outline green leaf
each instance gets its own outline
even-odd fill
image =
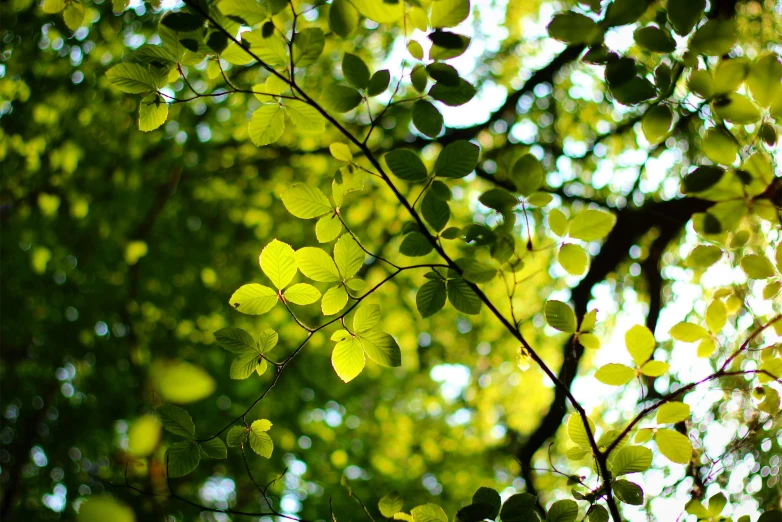
[[[579,343],[586,349],[593,349],[595,350],[600,348],[600,339],[596,335],[589,333],[583,333],[578,335],[578,339]]]
[[[361,94],[354,88],[341,85],[331,85],[325,90],[324,99],[326,105],[333,110],[340,113],[348,112],[357,107],[363,99]]]
[[[263,105],[254,111],[248,129],[249,136],[252,142],[257,146],[261,147],[275,142],[282,136],[285,126],[284,113],[282,105],[275,103],[273,104]]]
[[[448,178],[462,178],[474,171],[477,165],[481,148],[470,142],[462,140],[458,140],[446,146],[439,154],[435,164],[434,171],[437,176]]]
[[[702,142],[702,151],[708,158],[718,164],[725,165],[732,165],[735,161],[739,150],[739,146],[735,139],[729,134],[717,126],[708,130]]]
[[[468,281],[475,283],[485,283],[490,281],[496,277],[498,273],[498,270],[490,265],[481,262],[471,258],[460,258],[454,261],[462,270],[462,276]]]
[[[741,258],[740,265],[742,269],[749,278],[754,279],[766,279],[774,276],[776,272],[771,262],[764,256],[754,254],[750,254]]]
[[[472,503],[476,505],[483,505],[492,508],[485,518],[496,519],[497,515],[499,514],[502,502],[499,493],[494,489],[486,487],[480,487],[473,496]]]
[[[645,137],[649,142],[654,144],[660,142],[670,131],[673,121],[673,115],[670,109],[666,106],[662,105],[658,105],[649,110],[644,117],[642,121],[642,126]]]
[[[432,79],[445,85],[456,86],[459,82],[459,73],[453,66],[440,62],[436,62],[426,66],[427,72]]]
[[[429,317],[440,311],[444,306],[446,299],[446,289],[445,282],[441,280],[430,280],[423,284],[416,294],[416,305],[419,312],[423,318]]]
[[[275,239],[262,250],[260,257],[260,266],[265,275],[268,277],[277,289],[281,290],[290,284],[297,271],[296,262],[294,251],[291,246]]]
[[[107,495],[99,495],[93,494],[86,497],[80,504],[78,513],[76,516],[76,522],[103,522],[107,521],[116,522],[135,522],[136,518],[133,509],[118,500]]]
[[[191,417],[184,409],[171,405],[164,405],[157,408],[156,413],[160,418],[164,428],[171,433],[192,439],[194,437],[195,427]]]
[[[547,522],[574,522],[578,516],[578,506],[576,502],[572,500],[560,500],[553,503],[548,512],[546,519]]]
[[[268,458],[270,458],[273,452],[274,446],[272,439],[266,432],[271,428],[271,423],[267,420],[263,419],[252,422],[249,433],[249,440],[251,448],[259,455]]]
[[[716,114],[725,120],[734,123],[742,125],[756,123],[761,117],[761,113],[757,106],[746,96],[734,93],[730,93],[724,97],[717,100],[713,104]]]
[[[154,93],[152,93],[140,100],[139,109],[139,130],[146,132],[154,130],[161,126],[166,121],[168,114],[168,106],[160,96]]]
[[[747,80],[747,84],[753,97],[757,103],[764,107],[770,106],[774,100],[778,98],[782,88],[780,84],[782,80],[782,64],[776,54],[767,54],[759,58],[751,67]]]
[[[472,99],[477,92],[474,86],[465,80],[460,78],[457,86],[451,86],[438,82],[430,89],[428,94],[434,99],[452,107],[464,105]]]
[[[231,365],[229,374],[231,379],[240,380],[247,379],[259,366],[263,362],[260,357],[260,353],[246,352],[235,358]]]
[[[360,89],[364,89],[368,87],[370,79],[370,71],[362,59],[356,55],[349,53],[345,53],[342,62],[342,72],[348,82],[355,87]]]
[[[363,333],[368,331],[375,327],[379,322],[381,318],[381,309],[379,305],[373,304],[360,307],[355,313],[353,320],[353,329],[355,333]]]
[[[367,356],[376,363],[383,366],[394,367],[401,366],[401,351],[395,339],[387,333],[370,331],[360,333],[357,337]]]
[[[122,91],[131,94],[139,94],[157,90],[157,79],[146,68],[141,65],[132,63],[121,63],[114,66],[105,73],[110,82]]]
[[[668,31],[659,28],[654,26],[641,27],[634,32],[634,39],[639,45],[649,51],[657,53],[670,53],[676,50],[676,45],[674,40]]]
[[[426,221],[436,232],[440,232],[446,225],[450,218],[450,209],[447,203],[438,197],[431,191],[425,194],[421,204],[421,213]]]
[[[478,296],[467,283],[464,279],[457,278],[447,280],[447,293],[448,299],[458,311],[472,315],[476,315],[481,311],[482,302]]]
[[[684,36],[690,33],[697,23],[702,18],[706,5],[706,0],[693,0],[684,2],[680,0],[668,0],[667,5],[667,17],[677,34]]]
[[[182,441],[172,444],[167,450],[166,455],[168,475],[173,478],[185,476],[193,471],[199,464],[201,457],[200,451],[195,441]]]
[[[411,232],[405,236],[400,246],[400,253],[410,257],[420,257],[429,254],[433,249],[433,247],[427,238],[419,232]]]
[[[582,418],[576,413],[574,413],[569,416],[566,427],[569,439],[582,448],[591,449],[588,436]],[[595,432],[595,425],[591,419],[588,419],[589,429],[593,435]]]
[[[584,210],[576,215],[572,220],[569,232],[570,237],[585,241],[592,241],[604,238],[608,235],[613,228],[616,222],[616,216],[607,212],[596,210]]]
[[[723,301],[716,299],[707,307],[705,315],[706,324],[710,331],[714,333],[721,331],[725,324],[727,319],[727,310]]]
[[[554,300],[548,300],[545,305],[544,311],[546,322],[554,329],[568,333],[575,333],[577,330],[577,323],[576,316],[572,308],[567,304],[563,302]]]
[[[411,515],[413,516],[414,522],[448,522],[448,518],[447,516],[441,507],[434,504],[426,504],[413,508],[411,511]]]
[[[673,326],[669,333],[674,339],[685,342],[694,342],[706,337],[708,337],[708,332],[701,326],[686,322],[681,322]]]
[[[221,347],[228,351],[236,354],[251,353],[258,353],[257,343],[249,333],[242,329],[236,328],[225,328],[215,332],[214,336],[216,340]]]
[[[519,204],[519,200],[516,196],[505,190],[500,188],[494,188],[483,193],[479,198],[480,202],[487,207],[501,212],[511,210]]]
[[[400,149],[389,152],[385,156],[385,160],[387,165],[394,175],[403,180],[411,182],[418,182],[426,180],[428,175],[424,164],[417,154],[410,150],[406,149]]]
[[[234,308],[242,313],[250,315],[260,315],[266,313],[273,308],[278,299],[277,292],[268,287],[253,283],[244,285],[235,291],[229,300],[229,304]]]
[[[154,370],[155,374],[153,378],[156,382],[158,390],[164,401],[181,404],[199,401],[213,393],[216,385],[214,380],[208,373],[198,366],[182,361],[172,361]]]
[[[625,344],[636,365],[640,367],[644,363],[650,359],[654,350],[655,344],[655,340],[651,331],[646,327],[642,325],[634,325],[625,333]]]
[[[285,100],[285,107],[288,115],[295,126],[302,131],[314,133],[322,133],[325,129],[325,120],[318,110],[306,103],[298,100]]]
[[[714,19],[709,21],[697,30],[690,41],[690,50],[696,53],[711,56],[721,56],[727,54],[731,49],[735,43],[737,38],[735,21],[729,20],[722,20]]]
[[[716,69],[714,76],[714,93],[717,95],[723,95],[737,90],[744,81],[748,74],[750,62],[748,58],[744,57],[725,59],[721,60]]]
[[[643,472],[650,468],[652,461],[652,452],[647,448],[639,446],[627,446],[618,450],[612,460],[612,473],[616,476],[636,472]]]
[[[263,6],[259,4],[256,0],[221,0],[217,7],[221,13],[232,19],[240,19],[242,25],[253,26],[261,23],[265,21],[267,16],[266,11]]]
[[[295,255],[298,268],[305,276],[313,280],[321,282],[337,282],[341,281],[341,276],[333,259],[325,252],[322,249],[314,247],[305,247],[296,251]]]
[[[569,226],[568,220],[564,213],[558,209],[552,209],[549,213],[548,219],[550,230],[559,236],[563,237],[567,235],[567,231]]]
[[[432,3],[430,18],[430,23],[433,28],[448,28],[457,26],[469,16],[470,10],[470,0],[439,0]]]
[[[619,26],[631,24],[638,20],[645,12],[649,4],[649,0],[615,0],[608,5],[606,12],[605,21],[611,26]]]
[[[339,161],[349,163],[353,161],[353,155],[348,145],[343,143],[337,143],[329,144],[329,149],[332,156]]]
[[[217,438],[214,438],[206,441],[199,442],[199,447],[203,455],[208,458],[219,459],[223,459],[227,458],[227,448],[221,439]]]
[[[228,447],[237,447],[241,446],[246,439],[248,434],[248,430],[243,426],[232,426],[228,432],[226,438],[226,440]]]
[[[657,424],[674,424],[686,420],[690,415],[690,406],[680,402],[669,402],[662,405],[659,409],[656,418]]]
[[[305,283],[297,283],[286,289],[283,295],[287,301],[291,302],[298,305],[308,305],[317,302],[321,297],[321,293],[317,288]]]
[[[610,518],[607,509],[600,505],[594,504],[591,508],[588,518],[590,522],[609,522]]]
[[[429,51],[429,59],[437,61],[444,61],[461,55],[465,52],[471,41],[470,37],[442,30],[436,30],[426,36],[431,40],[432,45]],[[444,86],[448,85],[448,82],[440,84]]]
[[[308,27],[296,33],[294,41],[293,52],[294,62],[296,67],[305,67],[314,64],[322,53],[325,45],[325,36],[321,28],[315,27]]]
[[[411,56],[417,60],[424,60],[424,53],[423,48],[419,42],[414,40],[410,40],[407,44],[407,49]]]
[[[359,20],[359,16],[358,12],[348,0],[333,0],[330,6],[329,13],[329,26],[333,32],[343,38],[349,37],[355,30],[358,26]]]
[[[431,138],[436,138],[442,130],[443,124],[443,116],[435,106],[429,102],[424,100],[420,100],[414,103],[412,117],[413,122],[418,131]]]
[[[370,79],[367,91],[368,96],[372,97],[377,96],[385,91],[388,87],[390,83],[390,71],[383,69],[375,72]]]
[[[615,363],[610,363],[599,368],[595,374],[596,379],[605,384],[613,386],[621,386],[626,384],[632,380],[636,375],[634,369],[624,365]]]
[[[338,237],[342,231],[342,224],[338,217],[334,214],[329,214],[321,217],[316,223],[316,237],[320,243],[324,243],[332,241]]]
[[[354,276],[363,265],[366,255],[351,234],[343,234],[334,246],[334,261],[341,276],[341,280],[346,280]]]
[[[347,302],[349,297],[345,288],[341,285],[330,288],[323,296],[321,303],[321,308],[324,315],[334,315],[344,308]]]
[[[277,345],[279,338],[278,334],[274,330],[270,328],[266,328],[260,333],[259,338],[259,343],[260,353],[266,353],[273,349]]]
[[[566,271],[572,275],[579,276],[583,274],[587,267],[588,263],[588,259],[586,251],[581,246],[573,244],[563,244],[560,248],[558,255],[558,261]]]
[[[661,429],[656,432],[654,437],[660,451],[663,455],[673,462],[681,464],[688,464],[692,457],[692,445],[687,437],[676,431],[668,429]]]
[[[392,491],[381,497],[378,506],[379,510],[384,517],[391,518],[397,513],[401,511],[403,507],[403,497],[396,491]]]
[[[556,14],[548,26],[548,32],[551,37],[564,42],[572,44],[592,44],[597,42],[602,39],[603,32],[597,24],[590,18],[584,15],[573,12]]]
[[[204,18],[191,14],[180,12],[166,14],[161,20],[160,24],[175,31],[184,32],[194,31],[202,27],[204,22]]]
[[[423,93],[427,86],[428,82],[428,75],[423,65],[417,64],[419,65],[414,66],[410,74],[411,82],[416,91]]]
[[[58,13],[63,10],[66,6],[65,0],[44,0],[42,7],[42,12],[49,14],[54,14]]]
[[[527,197],[536,192],[543,184],[545,180],[545,173],[542,165],[538,159],[531,154],[525,154],[515,163],[509,177],[518,190],[523,196]]]
[[[500,514],[500,518],[502,522],[540,522],[536,512],[537,504],[537,500],[535,496],[527,493],[515,494],[508,498],[502,506]]]
[[[616,480],[612,485],[613,492],[620,501],[632,505],[643,505],[644,499],[643,489],[635,483],[624,480]]]
[[[652,360],[647,362],[640,367],[640,372],[644,375],[652,377],[658,377],[662,375],[669,370],[670,366],[667,362],[657,361]]]
[[[301,183],[296,183],[281,194],[282,201],[288,212],[298,218],[307,219],[318,217],[331,212],[333,210],[329,201],[325,195],[316,187]]]
[[[708,501],[708,505],[707,512],[710,517],[718,517],[721,513],[727,503],[727,499],[721,492],[710,497]]]
[[[361,373],[365,365],[365,361],[364,350],[358,339],[350,338],[337,343],[332,353],[332,364],[339,378],[346,383],[352,380]]]
[[[723,253],[719,247],[711,245],[697,245],[691,252],[687,258],[687,265],[691,267],[704,269],[709,267],[718,261],[722,257]]]

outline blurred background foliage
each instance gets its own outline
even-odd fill
[[[112,88],[104,72],[144,43],[156,43],[157,19],[176,4],[86,2],[83,22],[74,30],[33,0],[8,0],[1,5],[3,51],[0,66],[0,202],[2,213],[2,432],[2,515],[10,520],[73,519],[80,502],[89,495],[112,493],[132,508],[137,520],[195,520],[199,510],[168,498],[139,496],[112,486],[128,478],[148,489],[165,489],[163,458],[167,443],[150,412],[165,401],[187,405],[201,437],[212,433],[243,412],[273,377],[272,372],[240,382],[229,379],[230,357],[214,343],[214,331],[232,325],[256,334],[268,326],[280,332],[279,354],[294,349],[304,336],[281,306],[259,319],[231,311],[227,298],[242,284],[262,280],[256,256],[275,237],[297,248],[316,243],[313,222],[291,218],[278,196],[294,180],[327,188],[339,164],[328,153],[328,145],[342,138],[333,128],[317,133],[287,131],[273,146],[258,148],[247,139],[247,116],[259,103],[250,95],[237,94],[171,104],[167,123],[149,134],[137,130],[138,101]],[[330,499],[340,520],[364,517],[342,480],[371,508],[382,494],[396,488],[406,499],[406,507],[433,501],[452,514],[483,484],[504,491],[525,490],[530,475],[518,466],[530,436],[538,431],[553,403],[555,391],[540,371],[519,358],[519,347],[488,315],[466,316],[450,308],[428,320],[419,318],[414,293],[425,280],[420,274],[398,277],[369,300],[383,305],[383,327],[402,347],[402,368],[389,369],[370,364],[360,377],[346,386],[331,369],[329,336],[318,333],[252,415],[272,420],[275,453],[270,460],[249,456],[256,478],[264,484],[288,469],[272,491],[284,511],[309,519],[327,519]],[[475,199],[526,150],[543,159],[554,206],[571,215],[593,203],[642,221],[643,234],[619,245],[616,262],[602,261],[582,278],[568,275],[556,264],[556,249],[542,226],[548,212],[530,209],[532,243],[547,246],[527,261],[525,282],[518,289],[523,334],[554,369],[567,357],[566,336],[543,327],[542,307],[547,298],[572,295],[583,314],[589,298],[600,311],[600,333],[607,338],[619,321],[646,322],[654,330],[660,310],[643,265],[668,218],[679,225],[654,259],[661,260],[663,306],[677,297],[677,284],[689,289],[674,314],[702,313],[712,289],[723,284],[681,267],[696,235],[690,228],[678,233],[698,206],[632,214],[676,196],[681,176],[703,159],[701,144],[707,118],[691,107],[660,147],[650,147],[641,134],[639,108],[617,105],[607,93],[600,67],[561,57],[572,50],[546,36],[545,27],[555,12],[578,6],[575,2],[542,0],[477,1],[465,26],[473,37],[472,51],[459,69],[480,89],[476,104],[446,112],[446,125],[465,128],[484,150],[479,174],[456,183],[452,221],[466,224],[480,216],[490,225],[494,217],[479,209]],[[779,501],[780,427],[752,430],[749,445],[737,448],[705,486],[727,487],[736,466],[753,455],[732,500],[771,508]],[[177,481],[178,493],[210,507],[260,510],[260,500],[235,451],[224,461],[204,461],[195,473]],[[338,64],[344,51],[357,52],[377,67],[399,57],[401,28],[368,22],[348,40],[328,39],[323,56],[300,78],[303,89],[316,93],[342,76]],[[343,217],[370,248],[390,256],[397,250],[406,216],[391,193],[374,184],[345,207]],[[751,58],[779,47],[782,11],[775,1],[732,2],[739,37],[738,52]],[[385,114],[369,145],[380,151],[411,142],[431,161],[439,148],[412,131],[409,108],[395,106]],[[743,421],[730,420],[747,396],[734,396],[728,380],[725,395],[711,399],[710,411],[692,427],[705,433],[716,417],[734,432]],[[690,472],[655,473],[660,498],[674,497],[700,486]],[[550,449],[541,442],[528,457],[536,467],[567,466],[565,435],[559,435]],[[600,425],[628,418],[622,409],[629,398],[609,393],[591,410]],[[617,28],[607,42],[652,67],[662,59],[634,45],[626,28]],[[196,89],[210,92],[223,82],[210,61],[186,67]],[[778,221],[751,220],[745,225],[759,248],[779,241]],[[534,482],[543,495],[566,488],[567,478],[543,471]],[[232,67],[232,80],[252,85],[267,78],[257,67]],[[582,357],[579,394],[591,394],[594,351]],[[520,94],[514,107],[484,123],[506,92]],[[389,273],[376,262],[361,269],[370,286]],[[369,122],[360,114],[348,117],[350,129],[366,129]],[[322,10],[312,10],[307,20],[329,30]],[[296,310],[305,321],[317,323],[318,315],[305,307]],[[733,339],[739,339],[749,323],[737,316]],[[179,79],[170,86],[177,96],[187,96],[187,87]],[[526,79],[544,72],[533,89],[524,90]],[[499,285],[486,291],[499,301],[505,293]],[[224,515],[201,513],[202,520],[227,520]],[[666,354],[674,350],[671,340],[660,343]]]

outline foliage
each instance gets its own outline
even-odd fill
[[[780,392],[782,388],[782,192],[777,145],[782,106],[781,15],[769,0],[524,2],[334,0],[330,1],[184,0],[180,3],[68,0],[12,0],[2,5],[4,53],[0,69],[2,190],[3,351],[2,516],[30,520],[61,516],[82,521],[253,517],[330,520],[382,517],[411,522],[548,521],[669,519],[763,521],[779,519]]]

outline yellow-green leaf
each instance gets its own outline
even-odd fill
[[[259,258],[260,267],[276,288],[281,289],[285,288],[291,282],[297,271],[295,255],[291,246],[275,239],[263,249]]]
[[[358,340],[352,337],[337,343],[332,353],[332,364],[339,378],[345,382],[349,382],[362,372],[365,364],[365,357],[363,348]]]
[[[646,327],[642,325],[635,325],[628,330],[625,335],[625,344],[636,365],[640,367],[644,363],[650,359],[654,350],[655,344],[655,340],[651,331]]]
[[[674,339],[685,342],[694,342],[699,340],[708,336],[708,331],[701,326],[686,322],[681,322],[672,327],[669,333]]]
[[[255,283],[244,285],[234,292],[229,301],[231,306],[242,313],[250,315],[260,315],[266,313],[273,308],[277,301],[278,297],[276,291],[268,287]]]
[[[631,381],[636,375],[635,370],[625,365],[614,363],[610,363],[599,368],[595,374],[595,378],[607,385],[618,386],[624,385]]]
[[[688,438],[677,431],[666,429],[660,429],[655,434],[655,440],[661,453],[666,457],[673,462],[681,464],[688,464],[692,457],[692,446]]]
[[[659,409],[656,418],[657,424],[674,424],[686,420],[690,415],[690,406],[681,402],[670,402],[663,404]]]

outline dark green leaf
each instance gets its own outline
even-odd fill
[[[363,99],[361,95],[356,89],[341,85],[331,85],[326,89],[325,96],[325,102],[331,109],[337,112],[347,112],[357,107]]]
[[[418,182],[426,180],[428,175],[426,168],[422,161],[417,154],[410,150],[404,149],[398,149],[390,152],[385,155],[385,160],[387,165],[394,175],[406,181],[413,182]]]
[[[354,54],[349,53],[345,53],[342,62],[342,70],[346,80],[354,86],[360,89],[365,89],[369,85],[370,77],[370,71],[362,59]]]
[[[405,236],[400,246],[400,253],[410,257],[420,257],[429,254],[433,249],[433,247],[427,238],[419,232],[411,232]]]
[[[685,1],[679,0],[668,0],[667,5],[667,16],[676,33],[682,36],[689,34],[703,15],[706,4],[706,0],[689,0]]]
[[[204,20],[202,17],[185,13],[180,12],[176,13],[170,13],[163,17],[160,23],[164,26],[176,31],[185,32],[193,31],[202,27]]]
[[[644,496],[642,488],[638,485],[632,482],[624,480],[617,480],[613,483],[612,487],[615,494],[618,499],[623,502],[632,505],[642,505],[643,503]]]
[[[429,280],[421,286],[416,295],[416,305],[421,316],[425,318],[435,314],[443,308],[446,300],[446,286],[444,281],[440,280]]]
[[[466,314],[475,315],[479,313],[482,305],[481,300],[464,279],[458,278],[453,279],[449,279],[447,283],[447,293],[448,299],[456,309]]]
[[[385,91],[388,87],[390,83],[390,71],[383,69],[375,72],[370,79],[368,88],[367,89],[367,94],[371,97],[377,96]]]
[[[423,134],[431,138],[437,137],[442,130],[443,124],[443,116],[435,106],[429,102],[424,100],[418,100],[413,106],[413,112],[412,117],[415,127]]]
[[[465,80],[460,79],[457,86],[449,86],[441,83],[437,83],[430,89],[429,94],[431,97],[449,106],[458,106],[463,105],[470,101],[475,95],[477,91],[474,86]]]
[[[450,218],[450,210],[447,202],[437,196],[430,190],[424,195],[421,205],[421,213],[426,221],[436,232],[440,232],[446,225]]]

